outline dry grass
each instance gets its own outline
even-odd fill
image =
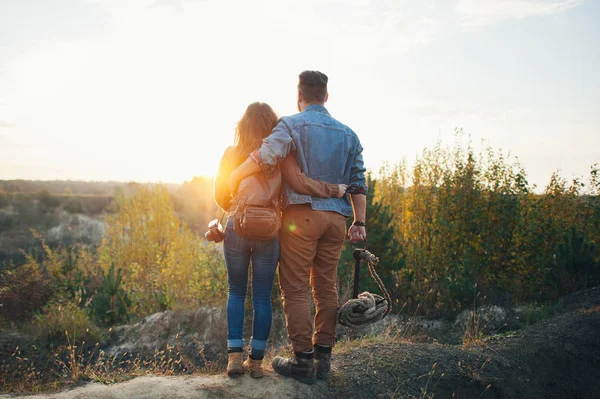
[[[271,365],[273,360],[276,356],[287,358],[293,356],[293,350],[291,344],[286,345],[278,347],[269,346],[266,351],[263,361],[263,367],[266,371],[270,372],[274,372],[274,371]],[[248,351],[250,350],[248,347]]]
[[[486,338],[483,332],[485,329],[485,320],[478,315],[477,311],[471,311],[468,318],[462,338],[463,347],[481,346],[485,344]]]
[[[415,335],[413,327],[405,328],[399,328],[396,325],[390,324],[384,332],[374,333],[358,338],[353,338],[347,337],[337,342],[333,349],[336,354],[344,354],[362,348],[368,348],[374,345],[383,344],[404,344],[418,341],[418,336]]]
[[[208,360],[205,355],[203,345],[194,337],[193,339],[198,349],[199,356],[203,361],[203,367],[197,367],[193,361],[189,357],[184,354],[182,350],[181,344],[178,339],[177,348],[178,346],[178,352],[182,360],[185,367],[192,373],[198,373],[203,374],[214,375],[219,374],[225,372],[225,370],[222,353],[216,361]]]
[[[587,309],[583,309],[580,311],[584,314],[591,314],[595,313],[600,312],[600,305],[596,305],[596,306],[591,307]]]
[[[417,378],[427,378],[424,387],[420,387],[421,393],[418,399],[433,399],[435,394],[434,395],[435,389],[440,381],[446,374],[442,372],[437,378],[436,373],[437,363],[434,363],[429,373]]]
[[[480,347],[486,344],[488,337],[484,332],[489,331],[488,326],[489,320],[485,315],[480,313],[477,309],[477,300],[480,296],[480,292],[477,292],[477,284],[474,285],[473,308],[469,315],[462,338],[463,347],[467,348],[472,347]],[[482,299],[485,303],[486,296]]]
[[[204,374],[212,375],[225,372],[221,357],[213,362],[206,358],[202,345],[195,339],[198,350],[198,357],[203,362],[200,366],[186,355],[179,340],[175,346],[168,346],[160,350],[156,349],[153,356],[144,356],[125,352],[117,355],[108,356],[100,347],[99,341],[92,345],[83,340],[74,339],[75,332],[65,331],[64,336],[66,344],[58,346],[43,360],[35,355],[37,347],[25,348],[16,347],[0,367],[0,393],[25,393],[32,394],[46,392],[54,392],[84,381],[93,381],[107,384],[125,381],[139,376],[150,375],[169,376],[187,374]]]

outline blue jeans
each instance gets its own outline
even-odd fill
[[[265,350],[270,332],[272,320],[272,312],[271,293],[275,274],[280,254],[279,238],[264,241],[256,240],[250,240],[239,237],[233,228],[233,220],[230,216],[227,223],[224,240],[224,254],[228,275],[228,282],[229,286],[227,308],[228,331],[227,342],[229,348],[244,348],[243,329],[245,306],[245,300],[247,292],[249,264],[251,260],[252,266],[253,329],[250,345],[253,350],[261,351]]]

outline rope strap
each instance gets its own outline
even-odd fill
[[[375,280],[379,288],[383,294],[383,297],[379,295],[366,292],[361,293],[356,297],[348,301],[339,309],[338,316],[338,322],[342,325],[348,327],[357,327],[376,322],[384,318],[391,312],[392,304],[391,298],[379,276],[375,270],[375,266],[380,261],[377,257],[365,249],[356,249],[353,254],[356,260],[355,273],[355,297],[357,292],[358,282],[358,271],[361,260],[366,261],[371,275]]]

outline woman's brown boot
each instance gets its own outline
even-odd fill
[[[243,364],[244,368],[250,371],[250,376],[253,378],[260,378],[264,376],[264,372],[262,364],[262,359],[260,360],[255,360],[248,357],[244,363]]]
[[[242,362],[242,352],[229,352],[228,356],[227,375],[230,377],[235,377],[244,374],[244,370]]]

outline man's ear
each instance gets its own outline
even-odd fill
[[[327,91],[324,101],[325,102],[329,101],[328,100],[328,97],[329,95]]]
[[[298,91],[298,103],[302,102],[303,99],[302,94],[299,88]]]

